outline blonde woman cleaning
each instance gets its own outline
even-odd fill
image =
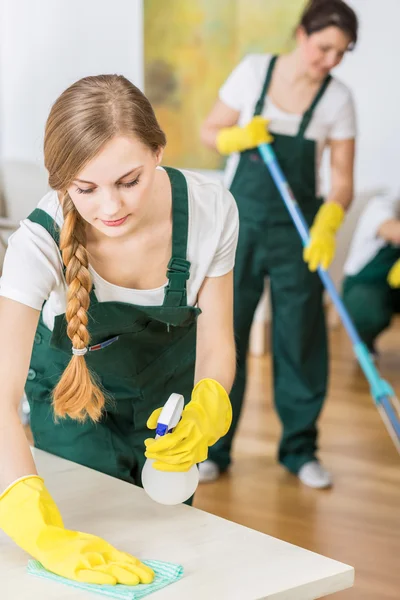
[[[84,582],[104,584],[151,582],[154,573],[134,557],[116,549],[98,537],[65,529],[59,512],[36,468],[18,416],[18,405],[25,385],[31,409],[31,426],[36,447],[138,485],[146,456],[156,460],[155,467],[165,471],[182,471],[207,458],[208,448],[229,430],[231,419],[230,390],[235,372],[232,275],[238,230],[237,208],[232,196],[218,183],[192,173],[160,167],[166,139],[145,96],[124,77],[106,75],[82,79],[66,90],[54,104],[47,121],[44,146],[45,161],[51,190],[11,238],[5,261],[0,293],[0,378],[2,385],[0,413],[0,525],[15,542],[55,574]],[[154,441],[148,428],[155,429],[159,410],[173,391],[184,395],[187,403],[179,424],[171,435]]]
[[[317,457],[317,421],[326,395],[328,370],[328,353],[322,301],[322,285],[315,271],[319,265],[327,269],[335,253],[335,236],[353,196],[353,164],[356,132],[353,102],[349,89],[329,73],[357,42],[358,18],[343,0],[314,0],[306,7],[296,31],[296,49],[288,55],[253,54],[246,56],[231,74],[220,90],[219,98],[202,128],[203,142],[228,157],[225,181],[239,205],[240,232],[235,270],[235,334],[238,346],[238,372],[232,393],[233,421],[231,431],[210,451],[209,460],[199,467],[202,481],[214,480],[230,465],[232,442],[240,416],[246,384],[246,359],[249,335],[254,313],[263,291],[265,276],[270,278],[273,313],[272,336],[274,371],[274,399],[283,428],[278,460],[305,484],[319,489],[330,486],[333,479]],[[306,250],[304,263],[301,241],[273,181],[256,148],[259,143],[269,140],[266,130],[266,118],[273,138],[273,146],[281,167],[312,230],[310,246]],[[331,190],[324,202],[321,196],[319,169],[323,152],[328,145],[331,152]]]

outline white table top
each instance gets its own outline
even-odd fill
[[[132,485],[37,450],[33,450],[39,473],[43,476],[62,513],[66,527],[99,535],[117,547],[142,559],[160,559],[183,565],[185,574],[181,580],[149,596],[155,600],[279,600],[312,600],[352,586],[354,578],[353,568],[261,533],[185,505],[170,507],[161,506],[149,499],[143,490]],[[0,597],[9,600],[93,600],[96,595],[26,574],[28,556],[0,531]]]

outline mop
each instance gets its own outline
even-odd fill
[[[351,341],[355,355],[370,386],[370,391],[384,423],[397,449],[400,454],[400,403],[389,383],[382,379],[372,359],[367,347],[362,341],[340,297],[328,272],[319,267],[318,272],[321,280],[341,318],[344,327]],[[285,177],[280,167],[275,153],[270,143],[262,143],[257,147],[278,189],[305,247],[309,244],[310,238],[308,227],[301,210]]]

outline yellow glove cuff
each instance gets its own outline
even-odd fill
[[[316,216],[312,227],[312,231],[319,230],[328,230],[332,233],[335,234],[343,223],[345,215],[345,211],[341,205],[335,202],[327,202],[322,205],[318,212]]]
[[[44,483],[44,480],[37,475],[27,475],[29,476],[24,476],[18,479],[8,486],[0,496],[0,503],[4,499],[9,492],[21,482],[23,481],[36,479],[43,483]]]
[[[254,148],[263,143],[270,143],[274,140],[267,128],[269,121],[263,117],[258,115],[252,118],[252,120],[243,127],[235,126],[221,129],[218,133],[216,139],[216,147],[220,154],[224,155],[228,155],[236,152],[240,152]]]
[[[240,138],[242,130],[238,125],[233,127],[223,128],[218,132],[216,140],[216,147],[219,153],[223,155],[229,155],[235,152],[240,152],[244,149],[243,145],[240,141]]]
[[[218,422],[215,440],[211,442],[210,446],[218,439],[226,434],[230,427],[232,420],[232,406],[228,394],[222,385],[214,379],[206,378],[199,381],[194,388],[192,394],[192,402],[199,403],[214,420]],[[212,398],[212,403],[207,407],[210,398]]]

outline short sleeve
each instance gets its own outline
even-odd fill
[[[7,251],[5,256],[2,275],[0,281],[0,295],[19,302],[40,311],[44,302],[48,299],[51,292],[61,282],[63,275],[60,252],[50,234],[40,225],[26,220],[21,222],[20,228],[9,238]]]
[[[241,111],[246,104],[249,91],[253,89],[254,85],[254,72],[252,66],[253,59],[251,54],[243,59],[231,73],[219,91],[219,97],[222,102],[234,110]]]
[[[397,217],[397,208],[399,204],[398,195],[390,191],[386,191],[371,199],[362,213],[358,221],[351,243],[348,255],[344,267],[344,272],[348,277],[359,273],[361,269],[365,267],[387,243],[384,239],[379,236],[379,230],[382,224],[387,221]]]
[[[371,199],[361,217],[356,231],[365,239],[369,238],[370,239],[377,237],[380,228],[385,222],[396,218],[396,204],[398,203],[398,199],[394,194],[387,192],[375,197]]]
[[[354,102],[352,95],[349,89],[345,88],[344,91],[344,97],[340,103],[329,132],[329,139],[334,140],[342,140],[355,138],[357,133],[356,114]]]
[[[229,273],[234,267],[239,228],[239,219],[237,206],[233,196],[227,189],[223,188],[222,201],[222,224],[219,242],[213,259],[207,273],[207,277],[218,277]]]

